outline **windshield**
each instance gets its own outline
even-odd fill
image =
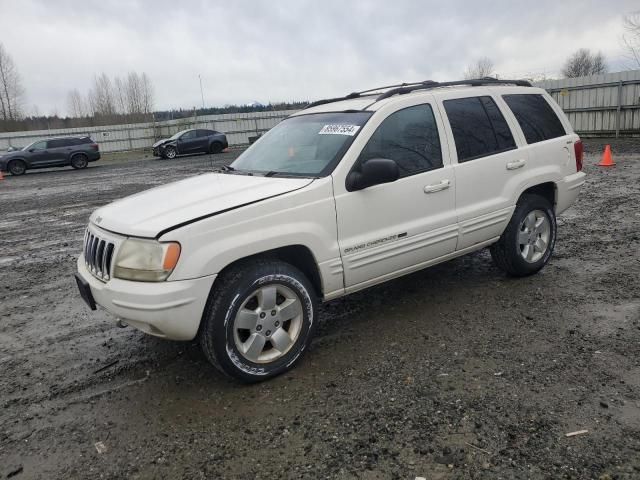
[[[37,141],[35,141],[31,143],[21,149],[21,151],[26,151],[30,148],[37,143],[39,142]]]
[[[318,176],[328,174],[351,144],[359,130],[371,116],[373,112],[357,112],[353,113],[324,113],[296,116],[286,119],[270,130],[232,163],[233,169],[273,175],[277,173],[300,176]]]

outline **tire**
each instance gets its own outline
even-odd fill
[[[175,147],[171,146],[169,146],[165,148],[164,154],[164,158],[171,159],[172,159],[176,158],[177,154]]]
[[[258,260],[233,267],[216,280],[205,309],[199,335],[200,342],[205,355],[212,364],[224,374],[246,383],[252,383],[266,380],[290,370],[299,360],[312,339],[316,326],[317,299],[312,285],[302,272],[287,263],[275,260]]]
[[[18,176],[23,175],[26,171],[27,167],[26,163],[22,160],[11,160],[7,166],[7,170],[14,176]]]
[[[546,198],[535,194],[525,194],[519,199],[512,217],[508,225],[497,243],[493,244],[490,248],[491,255],[495,264],[501,269],[511,276],[520,277],[531,275],[537,272],[545,266],[551,257],[555,246],[557,227],[555,213],[551,204]]]
[[[75,169],[83,169],[87,167],[88,165],[88,158],[86,155],[82,154],[75,154],[71,159],[71,166]]]
[[[212,143],[209,149],[209,153],[213,154],[217,154],[223,151],[223,147],[222,143],[216,141]]]

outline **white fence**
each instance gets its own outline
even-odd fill
[[[200,116],[162,122],[62,129],[0,133],[0,151],[5,151],[10,147],[21,148],[38,139],[58,136],[73,135],[87,135],[99,143],[101,152],[114,152],[150,148],[157,139],[169,137],[178,131],[190,128],[203,128],[216,130],[226,133],[229,145],[241,145],[249,143],[249,137],[256,136],[265,132],[296,111],[294,110],[274,111]]]
[[[640,135],[640,70],[629,71],[559,80],[550,80],[536,83],[536,86],[544,88],[550,93],[567,115],[576,132],[584,136],[635,136]]]

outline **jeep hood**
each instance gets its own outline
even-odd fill
[[[95,211],[90,219],[93,224],[112,232],[131,236],[153,238],[165,230],[202,218],[231,210],[262,200],[301,188],[311,183],[314,179],[306,178],[284,178],[215,173],[209,173],[161,186],[118,200]]]

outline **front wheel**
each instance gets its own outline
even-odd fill
[[[171,146],[167,147],[166,147],[164,154],[164,157],[168,159],[173,159],[177,156],[177,152],[175,148]]]
[[[210,362],[225,374],[247,383],[262,381],[288,371],[298,362],[311,340],[317,323],[317,302],[312,285],[302,272],[287,263],[274,260],[260,260],[234,267],[217,279],[206,307],[200,332],[200,341],[204,352]]]
[[[20,160],[14,160],[10,162],[9,163],[7,168],[10,173],[15,176],[23,175],[25,173],[26,169],[26,164],[24,161]]]
[[[522,196],[517,205],[510,222],[497,243],[491,246],[490,251],[495,264],[509,275],[516,276],[526,276],[536,273],[547,264],[551,256],[555,245],[557,228],[555,214],[552,206],[548,200],[541,196],[534,194],[527,194]]]

